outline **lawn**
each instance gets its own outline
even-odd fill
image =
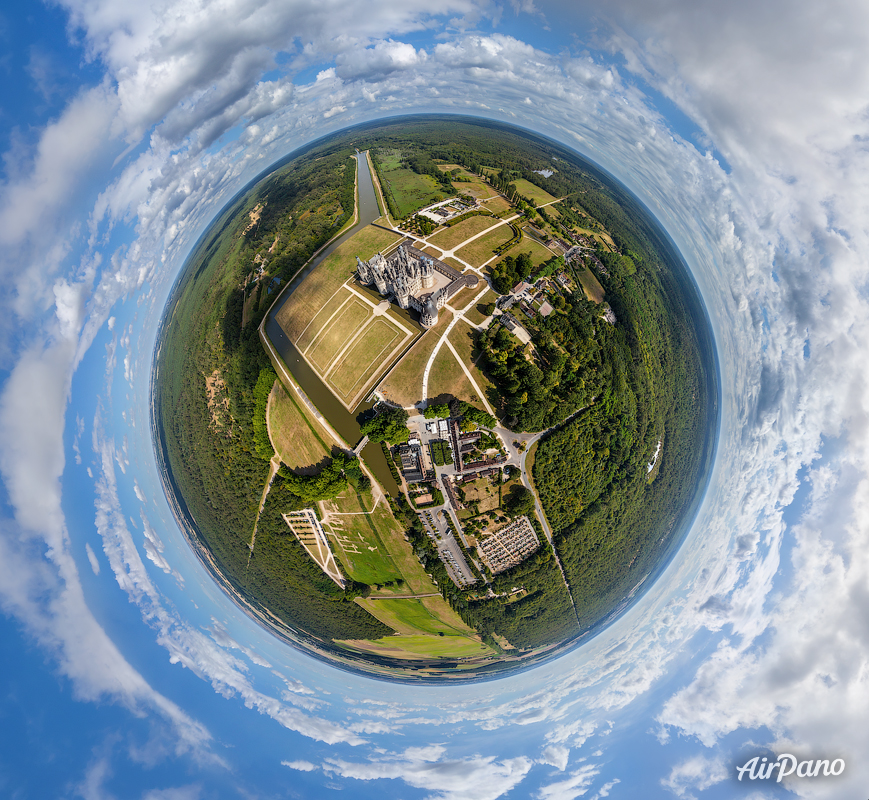
[[[431,613],[419,599],[378,599],[370,598],[356,598],[355,602],[382,622],[401,634],[440,634],[450,635],[463,634],[468,628],[463,624],[459,631]]]
[[[452,314],[441,312],[437,325],[422,336],[396,366],[378,388],[389,400],[404,406],[410,406],[421,400],[422,376],[429,357],[440,337],[452,319]]]
[[[389,366],[388,362],[389,354],[411,336],[410,332],[404,333],[392,323],[382,318],[376,318],[344,354],[334,368],[328,378],[328,383],[348,405],[353,406],[351,400],[355,394],[362,390],[374,374]]]
[[[302,334],[324,306],[334,298],[342,286],[355,271],[357,255],[365,259],[401,239],[400,235],[372,226],[368,226],[343,242],[309,274],[291,294],[275,318],[294,345],[301,346]]]
[[[477,353],[474,343],[474,329],[463,320],[459,320],[454,327],[449,336],[450,341],[467,366],[479,388],[489,397],[490,390],[494,391],[494,386],[485,376],[474,360]]]
[[[464,314],[465,318],[476,324],[481,324],[487,316],[483,309],[488,305],[494,303],[498,296],[496,292],[490,289],[473,307]]]
[[[269,434],[274,447],[284,464],[302,474],[318,471],[310,467],[319,463],[330,454],[332,440],[316,419],[311,419],[278,380],[269,395],[268,412]]]
[[[576,272],[585,294],[588,299],[596,303],[602,303],[605,294],[604,289],[595,276],[585,266],[576,269]]]
[[[429,399],[438,398],[444,395],[449,395],[468,402],[479,402],[477,395],[455,356],[446,346],[442,346],[433,363],[429,376],[428,389]]]
[[[430,243],[444,250],[451,250],[469,238],[483,231],[497,223],[497,220],[487,215],[482,215],[469,218],[434,235],[429,239]]]
[[[324,520],[323,525],[335,553],[351,578],[360,582],[375,585],[402,579],[402,574],[383,542],[383,537],[403,535],[387,505],[382,501],[372,510],[373,498],[370,491],[360,495],[349,488],[343,494],[332,500],[320,502],[320,510]]]
[[[512,209],[511,204],[506,199],[499,195],[495,195],[495,196],[485,201],[485,207],[489,209],[494,214],[500,215],[501,213]]]
[[[531,200],[537,206],[553,202],[557,199],[543,189],[524,179],[518,179],[514,181],[518,194]]]
[[[550,250],[544,245],[523,233],[523,236],[519,243],[510,249],[509,254],[514,256],[526,252],[530,253],[533,266],[535,269],[554,256],[558,254]]]
[[[493,485],[488,478],[483,478],[461,486],[465,494],[466,503],[479,502],[478,514],[498,509],[500,505],[500,497],[498,485]]]
[[[456,256],[475,267],[480,267],[493,257],[495,248],[508,241],[513,237],[513,231],[509,225],[503,224],[463,247],[456,252]]]
[[[332,362],[345,346],[366,324],[372,313],[371,306],[353,295],[351,300],[337,309],[333,316],[317,334],[316,338],[305,352],[306,356],[316,367],[320,373],[325,373]],[[315,326],[311,325],[309,331]]]
[[[305,352],[324,326],[332,320],[343,306],[355,296],[345,288],[341,288],[335,294],[317,313],[297,340],[296,345],[301,351]]]

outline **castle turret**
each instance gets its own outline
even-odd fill
[[[421,268],[422,288],[431,288],[434,284],[435,280],[434,271],[434,262],[429,258],[423,255]]]
[[[438,321],[438,307],[434,295],[430,294],[427,298],[423,307],[420,320],[423,327],[427,329],[434,327]]]
[[[362,261],[357,254],[357,270],[361,281],[366,284],[370,284],[372,280],[368,263]]]

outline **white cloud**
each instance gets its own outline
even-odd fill
[[[695,756],[674,766],[667,778],[661,780],[661,784],[680,798],[686,798],[690,800],[696,800],[696,795],[691,793],[695,791],[701,792],[725,780],[728,776],[728,771],[721,757],[707,758],[700,756]]]
[[[297,760],[295,761],[281,761],[281,764],[295,770],[299,771],[308,772],[314,771],[319,768],[314,764],[310,762],[302,760]]]
[[[594,765],[587,764],[571,772],[569,778],[542,786],[536,795],[539,800],[572,800],[587,793],[599,771]]]
[[[530,759],[520,757],[498,761],[493,757],[476,756],[462,759],[440,759],[444,748],[426,749],[417,748],[388,757],[379,757],[367,763],[353,763],[338,759],[328,758],[322,768],[327,773],[358,780],[399,779],[410,786],[432,792],[426,796],[427,800],[495,800],[516,787],[525,778],[533,763]]]

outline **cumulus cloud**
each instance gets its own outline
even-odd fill
[[[667,778],[661,780],[661,784],[680,798],[686,798],[690,800],[696,800],[696,795],[692,794],[693,791],[701,792],[716,784],[725,780],[728,776],[728,771],[720,756],[715,758],[708,758],[697,756],[675,765]]]
[[[425,796],[428,800],[495,800],[521,783],[534,763],[529,758],[521,757],[499,761],[492,757],[477,756],[461,759],[441,759],[445,749],[441,747],[407,749],[404,753],[377,758],[367,763],[353,763],[338,759],[327,759],[322,768],[327,773],[358,780],[399,779],[411,787],[424,789],[432,793]]]

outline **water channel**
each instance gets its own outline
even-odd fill
[[[358,406],[353,413],[347,411],[290,341],[276,320],[276,316],[291,294],[311,272],[341,244],[348,238],[372,223],[382,215],[374,187],[366,152],[355,155],[357,163],[358,215],[357,223],[315,257],[284,289],[270,310],[264,323],[264,330],[266,335],[297,383],[329,423],[352,448],[363,437],[356,417],[359,413],[371,408],[371,402]],[[395,497],[399,494],[399,488],[391,473],[380,444],[371,442],[360,453],[370,469],[387,492]]]

